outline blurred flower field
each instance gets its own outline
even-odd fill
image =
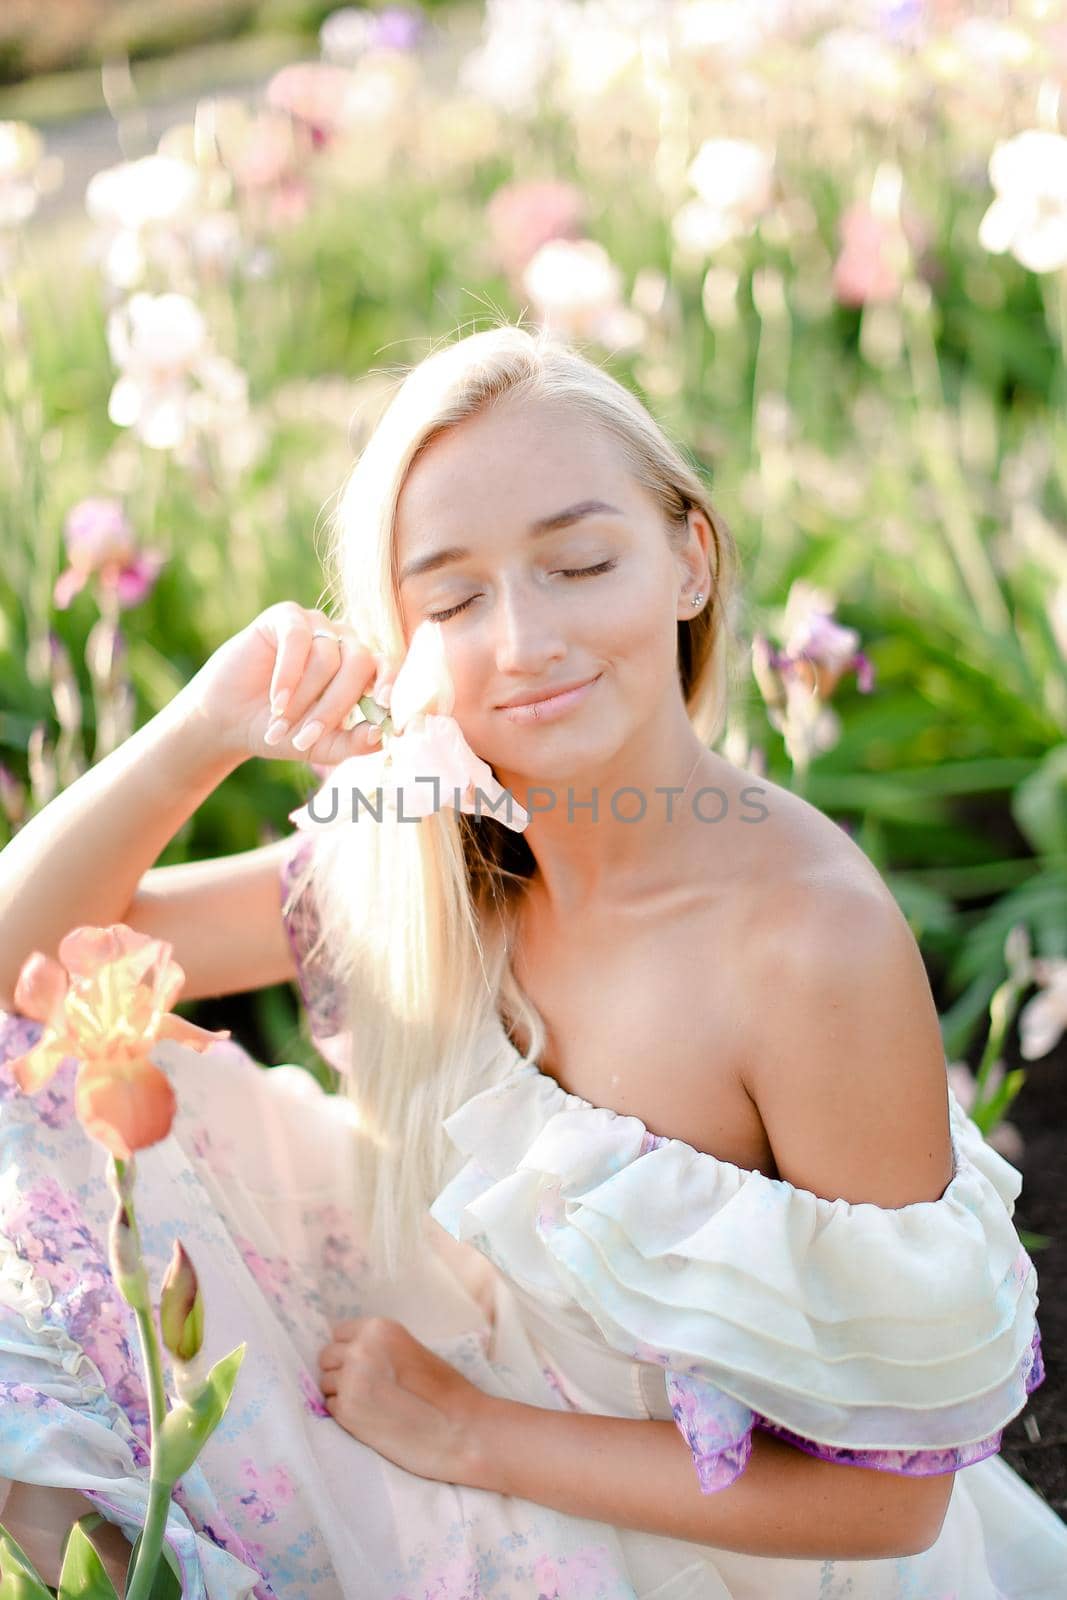
[[[502,317],[549,325],[632,385],[702,470],[743,551],[743,605],[733,624],[744,647],[723,755],[797,789],[849,830],[892,885],[934,973],[958,1093],[1008,1156],[1019,1155],[1018,1132],[1003,1118],[1022,1081],[1002,1049],[1015,1016],[1023,1059],[1047,1056],[1067,1029],[1067,18],[1060,0],[1026,0],[1012,9],[947,3],[702,0],[486,0],[484,7],[344,7],[325,18],[316,54],[278,71],[257,95],[207,96],[152,148],[92,177],[77,222],[35,223],[34,210],[61,178],[43,129],[0,124],[0,841],[170,699],[215,648],[273,600],[325,601],[319,564],[324,515],[398,376],[437,342]],[[203,805],[161,858],[164,863],[252,848],[280,833],[308,772],[279,763],[248,763]],[[269,990],[254,998],[268,1059],[297,1060],[291,997]],[[977,1084],[962,1061],[983,1054]]]

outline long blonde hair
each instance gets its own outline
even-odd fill
[[[504,1042],[502,1013],[525,1030],[531,1060],[539,1060],[545,1044],[544,1022],[513,977],[507,945],[508,917],[536,863],[527,842],[490,815],[478,818],[445,807],[416,823],[365,816],[353,826],[316,835],[308,873],[296,891],[312,893],[321,928],[321,945],[346,994],[353,1060],[345,1084],[366,1134],[353,1177],[353,1201],[369,1220],[366,1247],[374,1269],[390,1276],[411,1258],[453,1152],[442,1121],[477,1089],[483,1065]],[[695,618],[678,623],[678,664],[684,699],[695,732],[710,745],[724,728],[733,674],[730,615],[737,570],[736,544],[700,478],[635,395],[578,350],[539,330],[504,323],[439,347],[408,371],[371,433],[340,494],[331,524],[326,571],[338,614],[376,652],[398,661],[406,649],[398,595],[395,520],[401,488],[418,456],[442,433],[504,401],[551,400],[615,439],[631,475],[661,506],[670,546],[684,546],[689,508],[701,509],[713,530],[711,599]]]

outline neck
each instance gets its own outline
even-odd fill
[[[602,910],[622,905],[669,883],[684,867],[700,821],[692,812],[692,795],[704,784],[717,780],[708,776],[720,760],[702,744],[685,717],[683,725],[654,733],[639,751],[630,748],[601,765],[570,774],[565,780],[539,779],[498,770],[499,779],[531,814],[525,837],[537,863],[533,880],[554,914],[571,918],[594,905]]]

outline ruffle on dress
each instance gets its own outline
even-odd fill
[[[745,1469],[757,1425],[825,1459],[916,1475],[953,1471],[997,1452],[1003,1430],[1044,1378],[1037,1321],[1037,1273],[1011,1221],[1022,1175],[985,1141],[948,1087],[954,1175],[940,1199],[892,1208],[823,1197],[648,1132],[639,1119],[585,1102],[528,1062],[469,1100],[444,1125],[467,1161],[431,1206],[431,1214],[456,1238],[473,1243],[506,1274],[547,1304],[581,1306],[613,1349],[663,1368],[674,1419],[689,1445],[703,1493],[725,1488]]]

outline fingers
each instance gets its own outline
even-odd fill
[[[289,710],[293,695],[306,666],[312,643],[311,634],[315,624],[309,620],[313,615],[294,603],[285,603],[267,613],[269,625],[264,618],[264,630],[269,638],[272,633],[275,645],[275,660],[268,693],[271,715],[278,719]]]
[[[264,733],[264,742],[274,747],[288,740],[302,755],[310,751],[324,733],[335,730],[378,674],[378,661],[351,629],[330,620],[324,613],[285,604],[274,623],[276,655],[269,688],[271,719]]]
[[[364,1333],[373,1322],[380,1319],[363,1317],[342,1319],[332,1325],[331,1330],[335,1342],[350,1340]]]
[[[335,646],[330,640],[318,639],[314,640],[315,646],[323,646],[333,653],[334,671],[319,694],[301,707],[299,697],[290,704],[289,718],[294,729],[292,739],[295,749],[308,751],[324,733],[339,726],[368,687],[377,670],[377,665],[373,656],[349,631],[339,631],[340,646]],[[310,682],[310,676],[305,674],[305,683]]]
[[[341,1320],[331,1325],[331,1341],[322,1348],[319,1355],[319,1367],[324,1370],[339,1367],[343,1364],[352,1342],[366,1335],[377,1319],[362,1317]]]
[[[302,758],[316,766],[332,769],[350,757],[380,753],[382,749],[380,730],[373,724],[362,721],[351,730],[340,728],[325,732],[306,750],[294,751],[294,758]]]

